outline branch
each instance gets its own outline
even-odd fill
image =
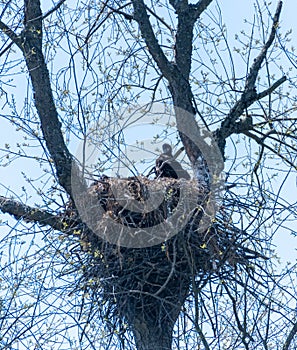
[[[213,0],[200,0],[195,4],[191,4],[189,5],[187,0],[169,0],[170,5],[177,11],[175,12],[179,12],[187,10],[188,8],[189,7],[195,10],[196,14],[196,18],[198,18],[207,7]]]
[[[40,0],[25,0],[24,13],[24,28],[20,35],[15,34],[6,24],[0,21],[0,29],[4,33],[20,48],[23,53],[32,83],[34,94],[35,105],[40,119],[42,132],[48,149],[54,163],[59,183],[72,198],[73,181],[82,191],[86,190],[86,186],[74,162],[73,158],[65,144],[52,92],[49,74],[42,50],[42,21],[43,17],[40,5]],[[62,5],[64,1],[62,0],[51,10],[44,16],[47,16]]]
[[[134,10],[134,14],[133,18],[137,21],[142,35],[144,39],[150,53],[157,64],[159,68],[165,77],[169,82],[172,81],[175,69],[175,66],[169,62],[161,48],[153,31],[143,0],[132,0]]]
[[[278,151],[277,151],[272,147],[268,145],[264,142],[267,135],[265,135],[261,138],[255,135],[249,131],[244,131],[243,133],[247,136],[256,141],[261,147],[265,147],[266,148],[279,157],[286,163],[290,165],[293,169],[296,169],[296,164],[293,163],[295,162],[292,162],[284,156]],[[258,166],[257,167],[258,169]]]
[[[196,18],[200,17],[200,16],[213,0],[199,0],[198,3],[189,5],[195,10],[195,12]]]
[[[0,197],[0,209],[3,213],[7,213],[15,217],[17,220],[22,219],[27,222],[38,223],[43,226],[47,225],[51,227],[62,232],[65,228],[61,219],[61,217],[56,216],[46,211],[26,205],[15,200],[1,196]]]
[[[147,6],[146,5],[146,10],[152,15],[159,21],[168,29],[169,29],[169,30],[171,34],[173,38],[174,36],[174,31],[172,27],[167,23],[166,22],[163,18],[159,16]]]
[[[289,348],[293,339],[297,333],[297,321],[293,326],[287,338],[283,347],[283,350],[289,350]]]
[[[119,9],[116,9],[112,7],[107,4],[106,6],[114,12],[121,15],[126,19],[130,21],[131,21],[135,18],[133,16],[121,10],[121,6]],[[127,5],[123,6],[124,7]]]
[[[131,21],[135,18],[133,16],[121,10],[126,7],[127,7],[127,4],[123,5],[116,9],[109,5],[108,4],[108,0],[106,0],[102,5],[101,9],[96,18],[85,37],[84,42],[86,44],[91,36],[99,29],[112,14],[116,13],[121,15],[126,19],[130,21]],[[106,8],[110,9],[112,11],[109,11],[106,15],[101,21],[99,24],[98,22],[104,12]]]
[[[185,9],[188,5],[188,1],[186,0],[169,0],[170,5],[174,8],[176,12],[179,11],[181,11]]]
[[[40,0],[25,0],[25,27],[22,33],[23,40],[22,47],[34,91],[34,96],[35,104],[41,124],[41,129],[48,149],[54,163],[59,184],[63,187],[70,196],[72,196],[72,180],[74,161],[68,149],[65,144],[61,128],[61,124],[59,120],[52,92],[49,74],[42,50],[42,14],[40,6]],[[79,174],[77,171],[75,181],[79,183],[84,187],[83,180],[79,178]]]
[[[271,30],[270,35],[267,41],[264,45],[260,53],[255,59],[253,64],[250,69],[250,73],[249,74],[246,82],[246,86],[245,90],[251,90],[254,88],[257,77],[262,64],[267,54],[267,52],[274,40],[276,35],[276,31],[279,25],[279,19],[282,7],[282,1],[279,1],[273,20],[272,26]]]
[[[170,4],[174,7],[178,16],[178,22],[176,35],[175,52],[175,61],[177,69],[177,73],[174,74],[174,79],[170,82],[170,89],[175,107],[179,107],[179,111],[176,111],[176,115],[177,125],[181,140],[185,148],[187,155],[193,166],[195,166],[197,159],[202,156],[202,150],[183,132],[180,131],[184,129],[183,125],[187,125],[189,130],[191,130],[198,135],[200,131],[199,130],[196,122],[194,116],[198,111],[195,110],[193,103],[194,100],[189,80],[191,68],[193,46],[193,33],[195,23],[201,14],[213,0],[201,0],[196,4],[188,4],[188,0],[169,0]],[[182,111],[187,111],[186,116]]]
[[[4,55],[6,51],[7,51],[13,46],[14,42],[12,40],[0,53],[0,57]]]
[[[3,22],[1,20],[0,23],[0,30],[9,37],[12,41],[14,43],[19,47],[20,47],[21,40],[19,36]]]
[[[176,39],[176,63],[169,62],[161,48],[153,31],[145,5],[143,0],[132,0],[134,11],[134,19],[138,22],[141,33],[144,40],[152,57],[158,66],[162,74],[167,80],[169,84],[169,89],[172,96],[174,106],[177,107],[176,112],[177,127],[187,155],[193,165],[201,154],[201,150],[195,144],[182,130],[185,123],[193,132],[200,132],[194,117],[196,111],[193,106],[193,96],[189,80],[189,75],[191,67],[192,46],[193,34],[193,27],[196,20],[203,11],[212,0],[200,0],[197,5],[189,5],[187,0],[175,1],[171,1],[172,6],[175,6],[178,16],[178,25]],[[182,111],[188,112],[185,116]]]
[[[231,301],[232,305],[233,313],[239,330],[242,334],[242,341],[246,347],[246,349],[248,345],[247,341],[246,337],[247,338],[251,341],[254,342],[253,338],[252,337],[249,333],[246,326],[245,322],[242,324],[239,318],[239,314],[237,310],[237,302],[235,298],[231,293],[229,289],[226,284],[225,282],[223,285],[223,286],[227,293]]]
[[[176,37],[176,43],[175,47],[176,53],[175,55],[177,67],[182,74],[184,78],[188,80],[190,75],[191,67],[192,54],[193,32],[194,27],[195,23],[199,17],[202,13],[213,0],[200,0],[196,5],[192,4],[188,4],[188,1],[175,1],[171,0],[170,3],[175,9],[178,16],[178,23]]]
[[[57,4],[56,6],[55,6],[44,15],[42,16],[42,20],[43,20],[49,16],[54,12],[58,10],[66,0],[60,0]]]
[[[226,143],[226,138],[234,133],[234,127],[236,124],[236,120],[242,115],[244,111],[256,101],[266,96],[277,88],[281,84],[286,80],[285,76],[280,79],[269,88],[263,92],[258,94],[256,90],[255,83],[260,70],[262,64],[267,54],[268,50],[272,44],[275,38],[282,6],[282,1],[279,1],[273,20],[271,31],[269,37],[267,41],[264,45],[259,55],[255,58],[254,62],[251,67],[249,74],[246,80],[245,88],[239,100],[237,101],[221,124],[220,128],[215,132],[217,142],[223,156],[224,156],[225,145]]]
[[[267,89],[257,95],[257,100],[259,100],[265,97],[270,94],[275,90],[283,83],[287,80],[286,76],[284,76],[278,80]]]

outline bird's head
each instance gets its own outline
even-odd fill
[[[170,145],[166,143],[162,145],[162,147],[163,153],[169,156],[172,156],[172,149],[171,145]]]

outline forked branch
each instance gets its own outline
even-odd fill
[[[235,127],[239,123],[235,123],[238,119],[244,112],[244,111],[256,101],[270,94],[286,80],[285,76],[281,78],[266,90],[260,93],[257,93],[255,85],[261,66],[267,55],[268,50],[271,46],[275,39],[282,7],[282,1],[279,1],[274,17],[269,37],[258,56],[255,59],[251,67],[248,75],[246,81],[244,90],[241,95],[240,99],[235,103],[226,117],[221,124],[220,128],[216,132],[217,142],[221,151],[222,155],[224,155],[224,151],[227,138],[235,132]]]

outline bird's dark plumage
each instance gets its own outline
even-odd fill
[[[187,171],[183,169],[181,165],[174,157],[172,153],[172,148],[169,144],[165,143],[162,147],[163,153],[157,158],[155,168],[156,172],[156,176],[157,178],[164,177],[175,178],[173,179],[183,178],[189,180],[190,176]]]

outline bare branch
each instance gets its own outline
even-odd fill
[[[13,46],[14,42],[12,40],[0,53],[0,58],[2,56]]]
[[[195,4],[191,4],[189,5],[187,0],[169,0],[169,2],[174,9],[178,12],[188,10],[189,7],[195,10],[195,14],[196,18],[197,19],[208,6],[213,0],[200,0]]]
[[[296,169],[296,165],[284,156],[278,151],[277,151],[270,146],[264,143],[266,136],[261,138],[255,135],[249,131],[245,131],[242,133],[254,140],[261,146],[266,148],[279,157],[286,163],[295,169]],[[258,166],[257,167],[258,169]]]
[[[283,350],[289,350],[289,348],[293,339],[297,333],[297,321],[293,326],[287,338],[283,347]]]
[[[90,37],[100,28],[113,13],[116,13],[122,15],[126,19],[130,21],[134,19],[135,18],[131,15],[126,13],[125,12],[121,10],[127,6],[128,5],[124,5],[116,9],[109,5],[108,4],[108,0],[102,4],[102,7],[95,20],[94,23],[91,27],[86,36],[84,42],[87,43]],[[106,8],[110,9],[111,11],[107,13],[107,14],[103,19],[103,20],[99,22],[99,20],[104,12]]]
[[[193,30],[196,20],[195,11],[192,11],[188,5],[187,11],[178,12],[178,23],[176,36],[175,55],[175,61],[179,70],[182,74],[184,78],[188,80],[190,74],[192,57]]]
[[[170,31],[172,36],[174,36],[174,32],[172,27],[167,23],[166,22],[163,18],[159,16],[147,6],[146,7],[147,11],[151,14],[165,26]]]
[[[282,1],[279,1],[273,20],[272,26],[269,38],[263,47],[260,53],[255,59],[253,65],[251,66],[249,74],[246,83],[245,91],[250,91],[254,89],[255,84],[259,71],[264,60],[267,54],[267,52],[274,40],[276,35],[276,31],[278,27],[279,23],[279,19],[282,7]]]
[[[195,14],[197,19],[200,16],[213,0],[200,0],[195,4],[191,4],[190,6],[194,9],[195,9]]]
[[[186,8],[188,5],[188,1],[186,0],[169,0],[170,5],[177,11],[179,11]]]
[[[286,80],[284,77],[279,80],[268,89],[261,93],[257,94],[255,83],[263,61],[265,59],[268,50],[272,44],[275,38],[279,20],[280,14],[282,7],[282,1],[279,1],[274,17],[270,35],[267,41],[264,45],[259,55],[255,59],[253,65],[251,66],[249,74],[246,81],[245,88],[240,98],[231,109],[229,113],[226,118],[222,121],[220,128],[216,132],[217,142],[223,156],[226,142],[226,138],[233,134],[235,132],[234,127],[238,118],[242,115],[244,111],[256,101],[270,93]]]
[[[1,196],[0,197],[0,209],[3,213],[7,213],[15,217],[17,220],[22,219],[27,222],[38,223],[44,226],[48,225],[57,230],[61,231],[65,228],[61,219],[61,218],[46,211],[26,205],[15,200]]]
[[[123,16],[124,16],[124,18],[130,21],[131,21],[135,18],[133,16],[121,10],[121,8],[125,7],[126,5],[122,7],[121,7],[118,9],[116,9],[112,7],[107,4],[106,5],[107,7],[113,11],[111,12],[114,12]]]
[[[178,16],[178,25],[176,39],[176,60],[175,64],[169,62],[161,48],[153,31],[143,0],[132,0],[134,8],[134,18],[138,23],[143,37],[152,56],[162,73],[169,83],[169,87],[173,100],[174,106],[180,110],[187,111],[186,122],[192,130],[198,130],[194,116],[196,111],[193,106],[193,96],[189,82],[189,75],[191,67],[192,46],[193,34],[193,28],[196,20],[203,11],[212,0],[201,1],[196,5],[189,5],[187,1],[170,2],[176,9]],[[185,148],[187,154],[192,164],[194,164],[201,152],[195,144],[184,134],[180,132],[181,139]],[[182,116],[183,113],[176,113],[177,124],[180,131],[180,126],[185,123],[185,116]]]
[[[229,289],[226,284],[223,284],[223,286],[227,293],[231,301],[235,319],[239,330],[242,334],[242,341],[246,348],[247,350],[248,348],[248,344],[247,339],[248,339],[253,342],[254,341],[252,337],[248,332],[248,331],[244,322],[241,323],[240,319],[239,318],[239,313],[237,309],[237,304],[238,304],[236,300],[232,295]]]
[[[55,6],[44,15],[43,15],[42,19],[45,19],[46,18],[59,9],[66,0],[60,0],[57,4],[56,6]]]
[[[54,163],[56,170],[59,183],[71,197],[72,193],[72,186],[71,179],[74,162],[70,153],[65,144],[61,128],[61,124],[59,120],[52,92],[49,74],[42,50],[42,14],[39,0],[25,1],[25,28],[22,34],[24,39],[23,44],[23,51],[30,76],[34,92],[35,105],[41,122],[41,127],[46,144]]]
[[[278,80],[267,89],[257,95],[257,100],[259,100],[265,97],[270,94],[275,90],[282,84],[287,80],[286,76],[284,76]]]
[[[202,13],[213,0],[200,0],[196,5],[188,4],[188,1],[170,1],[171,5],[175,8],[178,16],[178,23],[176,37],[176,44],[175,48],[176,52],[176,63],[180,71],[185,79],[189,78],[191,67],[192,54],[193,32],[194,25],[197,20]]]
[[[0,30],[9,37],[12,41],[14,43],[18,46],[20,47],[21,40],[19,36],[3,22],[1,20],[0,23]]]
[[[149,51],[157,64],[159,68],[165,77],[170,81],[172,80],[173,73],[175,70],[173,65],[169,62],[161,48],[153,31],[143,0],[133,0],[132,2],[134,9],[134,19],[138,22],[141,32]]]

